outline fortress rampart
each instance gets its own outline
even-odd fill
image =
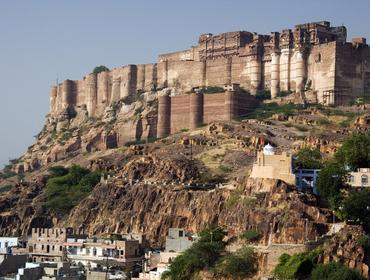
[[[228,91],[221,93],[206,94],[200,93],[195,93],[179,96],[159,96],[158,115],[158,137],[164,137],[170,134],[175,133],[183,129],[195,129],[204,123],[208,123],[214,121],[229,121],[236,118],[244,116],[257,106],[257,101],[254,97],[247,94],[233,91]]]
[[[296,25],[294,30],[289,29],[265,35],[244,31],[230,32],[218,35],[206,34],[201,35],[197,45],[187,50],[160,55],[157,63],[151,64],[130,65],[97,74],[89,74],[82,80],[75,81],[67,80],[60,84],[51,88],[50,111],[54,113],[70,105],[77,106],[86,105],[89,115],[94,116],[102,115],[106,106],[123,99],[127,103],[135,101],[138,91],[149,91],[172,87],[176,87],[185,93],[197,86],[222,86],[226,84],[236,83],[253,95],[263,90],[271,91],[272,98],[277,97],[280,91],[291,91],[300,94],[310,91],[316,94],[318,103],[335,105],[349,102],[358,97],[370,92],[370,49],[364,38],[356,38],[350,43],[346,42],[346,30],[345,26],[331,27],[329,22],[319,22]]]

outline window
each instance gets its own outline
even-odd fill
[[[61,245],[59,248],[59,251],[62,251],[63,249],[63,247]]]
[[[348,180],[348,182],[353,183],[354,181],[354,176],[353,175],[349,175]]]
[[[183,237],[183,231],[179,231],[179,237]]]
[[[361,185],[368,185],[368,176],[366,175],[362,175],[361,178]]]

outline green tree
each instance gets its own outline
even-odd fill
[[[226,277],[233,279],[242,279],[253,276],[257,271],[257,264],[258,262],[256,254],[253,249],[247,247],[243,247],[232,254],[229,254],[221,258],[219,262],[216,264],[215,269],[216,275]]]
[[[212,267],[220,257],[222,252],[224,251],[225,244],[222,240],[226,233],[222,228],[211,226],[200,232],[200,239],[197,241],[188,249],[174,259],[169,266],[169,270],[162,274],[162,279],[177,280],[186,280],[191,279],[193,275],[201,270]]]
[[[56,177],[63,176],[67,174],[68,174],[68,169],[62,166],[53,166],[48,169],[50,177]]]
[[[74,165],[67,169],[67,173],[62,167],[55,168],[50,171],[52,175],[48,180],[45,193],[46,197],[46,207],[55,213],[61,216],[68,214],[72,208],[78,204],[82,199],[89,195],[93,188],[100,180],[100,171],[91,172],[87,169],[76,165]]]
[[[347,221],[358,224],[362,224],[366,229],[370,230],[370,190],[365,189],[360,191],[355,190],[350,192],[348,197],[345,198],[342,203],[342,210],[341,208],[342,217]]]
[[[321,170],[317,180],[317,189],[319,193],[323,198],[327,199],[333,203],[340,197],[341,190],[345,188],[346,184],[345,185],[347,173],[343,165],[339,163],[334,160],[330,160],[324,164],[324,166]]]
[[[101,65],[99,66],[97,66],[94,68],[92,73],[94,74],[98,74],[102,72],[109,71],[109,68],[105,67],[107,66]]]
[[[346,138],[342,146],[335,155],[335,159],[339,162],[347,166],[352,170],[356,170],[362,167],[370,167],[370,134],[364,135],[359,134],[355,134]]]
[[[311,279],[314,280],[359,280],[363,279],[360,275],[358,271],[349,268],[340,263],[336,262],[330,262],[332,263],[318,265],[312,272]]]
[[[279,262],[275,269],[275,274],[280,280],[299,279],[306,279],[311,272],[314,266],[317,262],[318,257],[320,253],[320,249],[316,249],[311,251],[293,255],[291,256],[288,254],[282,254],[279,258]]]
[[[297,154],[295,158],[294,163],[295,168],[302,169],[321,169],[322,165],[321,161],[322,157],[320,152],[318,149],[302,148]]]
[[[199,241],[202,242],[222,242],[223,238],[226,236],[227,232],[221,227],[213,225],[211,225],[199,233],[200,239]]]
[[[247,230],[240,234],[240,238],[248,241],[249,242],[256,242],[260,240],[263,236],[263,234],[258,231],[254,230]]]

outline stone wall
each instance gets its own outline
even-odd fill
[[[257,106],[258,102],[254,97],[247,94],[228,91],[224,93],[204,94],[194,94],[196,93],[178,96],[159,96],[158,119],[158,137],[164,137],[170,134],[175,133],[183,129],[193,129],[202,124],[214,121],[229,121],[244,115]]]
[[[357,97],[369,96],[370,92],[370,48],[368,45],[352,43],[347,43],[345,44],[337,44],[336,49],[336,68],[335,91],[336,95],[335,104],[341,105],[353,100]]]

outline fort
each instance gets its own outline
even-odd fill
[[[47,137],[24,158],[24,163],[15,166],[15,172],[22,172],[35,169],[42,165],[61,160],[79,152],[90,152],[125,146],[129,142],[134,142],[165,137],[182,130],[191,129],[215,121],[228,121],[246,116],[258,106],[257,98],[270,95],[272,100],[317,103],[330,106],[347,105],[353,103],[370,92],[370,49],[365,38],[354,38],[351,43],[347,42],[347,31],[344,26],[334,27],[327,21],[295,25],[293,30],[289,29],[265,35],[244,31],[230,32],[217,35],[207,34],[200,35],[197,45],[183,51],[159,55],[157,63],[147,64],[129,65],[97,73],[90,73],[81,80],[66,80],[52,87],[50,98],[50,110],[43,135],[61,135],[52,149],[46,149],[50,144]],[[82,133],[78,131],[86,123],[91,126]]]
[[[51,88],[50,110],[54,113],[70,105],[77,106],[86,105],[89,115],[94,116],[102,114],[107,106],[121,99],[128,103],[134,101],[138,92],[156,91],[166,88],[177,88],[180,93],[190,92],[194,87],[221,86],[228,84],[238,84],[252,95],[256,95],[259,91],[266,90],[271,91],[271,98],[277,97],[281,91],[291,91],[300,94],[310,91],[317,96],[317,102],[329,105],[346,104],[370,90],[370,50],[365,38],[354,38],[351,43],[346,42],[347,32],[344,26],[332,27],[328,21],[296,25],[294,30],[289,29],[265,35],[244,31],[230,32],[218,35],[204,34],[199,37],[198,45],[184,51],[159,55],[158,63],[150,64],[130,65],[97,74],[90,74],[77,81],[67,80]]]

